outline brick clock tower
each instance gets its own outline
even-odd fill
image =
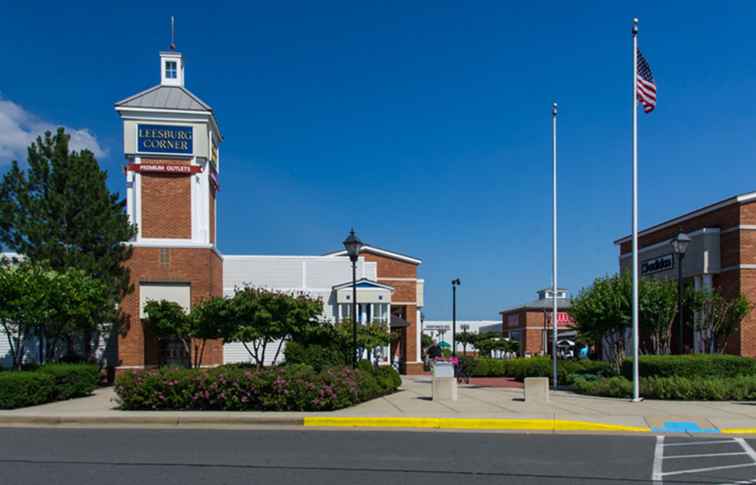
[[[180,343],[157,339],[143,321],[146,301],[164,299],[177,302],[187,310],[209,296],[222,296],[222,260],[216,246],[217,202],[219,165],[219,147],[222,137],[212,108],[185,88],[184,60],[181,53],[171,50],[160,53],[160,84],[116,103],[115,108],[123,123],[124,152],[126,159],[127,213],[139,231],[130,243],[134,252],[127,264],[130,270],[133,292],[125,297],[121,307],[126,319],[123,331],[118,340],[117,370],[150,368],[163,363],[177,362],[189,358]],[[222,364],[223,358],[222,341],[207,342],[202,355],[202,365]],[[192,344],[192,355],[199,351],[199,345]]]

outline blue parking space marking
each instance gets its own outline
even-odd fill
[[[680,432],[699,433],[720,433],[719,429],[715,428],[701,428],[696,422],[682,421],[665,421],[663,427],[656,427],[652,428],[652,432],[676,433]]]

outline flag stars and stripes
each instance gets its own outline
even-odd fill
[[[643,105],[643,108],[646,113],[653,111],[656,105],[656,86],[651,69],[647,61],[639,49],[637,51],[637,86],[636,93],[638,101]]]

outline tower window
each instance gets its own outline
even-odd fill
[[[176,79],[177,75],[177,63],[174,61],[167,61],[165,64],[165,75],[166,79]]]

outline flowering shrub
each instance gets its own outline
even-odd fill
[[[397,389],[401,381],[395,371],[389,368],[373,370],[342,368],[330,368],[318,373],[307,365],[291,365],[273,368],[255,369],[232,366],[225,366],[212,369],[188,369],[166,368],[150,371],[122,373],[116,380],[115,389],[122,409],[135,410],[216,410],[239,411],[320,411],[340,409],[393,392]]]

